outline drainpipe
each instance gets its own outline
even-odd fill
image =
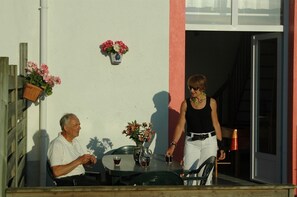
[[[47,151],[48,145],[47,124],[47,101],[45,97],[44,99],[40,99],[39,114],[39,119],[40,141],[40,182],[40,186],[46,186],[46,171]],[[40,0],[40,65],[42,64],[46,64],[47,62],[47,8],[48,10],[47,4],[47,0]]]

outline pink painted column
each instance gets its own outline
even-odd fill
[[[170,26],[169,49],[169,109],[168,113],[169,118],[168,127],[168,142],[171,143],[173,134],[178,118],[180,105],[184,99],[185,73],[185,0],[170,0]],[[181,160],[183,155],[183,148],[182,148],[184,144],[183,140],[180,140],[175,151],[174,159]]]
[[[291,73],[289,84],[292,84],[289,86],[291,93],[289,96],[289,110],[292,105],[289,116],[292,119],[289,119],[289,128],[291,132],[288,137],[288,150],[290,151],[291,159],[289,154],[289,162],[288,160],[289,166],[288,165],[289,173],[289,178],[288,182],[297,185],[297,2],[294,0],[290,0],[290,8],[289,31],[289,69],[290,67],[289,73]],[[295,196],[297,193],[295,189]]]

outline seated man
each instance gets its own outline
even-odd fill
[[[85,170],[83,165],[96,164],[96,159],[94,155],[84,154],[83,150],[78,141],[75,139],[79,134],[81,128],[80,126],[80,122],[76,115],[71,113],[67,113],[60,120],[60,125],[62,130],[56,138],[50,143],[47,156],[56,182],[58,186],[74,186],[79,185],[83,186],[90,185],[98,185],[99,183],[89,177],[85,176]]]

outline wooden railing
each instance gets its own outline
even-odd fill
[[[26,101],[22,99],[22,92],[24,81],[18,74],[17,65],[9,65],[9,57],[0,57],[0,167],[0,195],[5,197],[5,189],[8,188],[22,187],[25,183],[25,177],[24,172],[26,159],[27,133],[27,120]],[[20,44],[20,55],[21,59],[26,59],[26,55],[27,44]],[[25,60],[20,62],[26,62]]]
[[[130,197],[134,196],[149,197],[155,196],[170,197],[190,197],[195,196],[212,197],[216,196],[223,197],[237,196],[244,197],[262,197],[266,196],[273,197],[294,197],[294,192],[295,186],[291,185],[259,185],[255,186],[133,186],[120,186],[76,187],[68,187],[26,188],[11,188],[7,189],[6,197],[55,197],[59,196],[68,197],[72,196],[75,197],[84,197],[88,196],[97,197]]]

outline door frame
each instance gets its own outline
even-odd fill
[[[258,98],[257,90],[258,82],[257,78],[259,62],[259,49],[258,47],[259,41],[264,40],[277,38],[277,83],[276,87],[277,91],[277,95],[282,95],[282,56],[282,33],[268,33],[266,34],[256,34],[252,36],[252,57],[251,88],[252,86],[251,99],[252,102],[251,107],[251,156],[250,163],[251,168],[250,179],[256,181],[266,183],[281,183],[283,170],[282,169],[282,150],[281,146],[283,142],[281,136],[282,120],[281,116],[282,112],[281,105],[282,107],[282,96],[277,100],[276,105],[276,155],[266,153],[262,153],[257,151],[257,145],[258,141],[257,134],[258,125],[257,116],[257,110],[259,109],[259,105],[257,102],[257,96]],[[261,170],[267,170],[271,169],[273,165],[275,165],[274,172],[274,177],[264,177],[265,172],[259,175]],[[262,167],[260,162],[258,162],[262,160],[269,164]],[[268,161],[272,162],[270,166]],[[271,173],[271,171],[268,173],[267,174]]]

